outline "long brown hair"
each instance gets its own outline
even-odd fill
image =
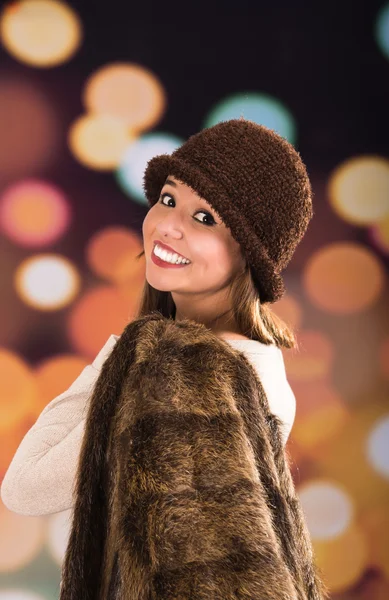
[[[274,344],[279,347],[290,348],[297,348],[298,344],[294,333],[284,321],[273,312],[268,304],[261,304],[261,299],[259,293],[254,285],[249,266],[246,261],[245,269],[233,280],[229,292],[234,319],[243,335],[266,344]],[[175,319],[176,309],[171,293],[167,291],[159,291],[152,287],[146,279],[140,300],[138,318],[157,310],[165,317]],[[145,254],[143,250],[136,258],[140,259]]]

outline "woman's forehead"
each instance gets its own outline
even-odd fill
[[[190,191],[189,192],[205,202],[210,206],[211,206],[207,201],[206,199],[201,196],[189,185],[184,182],[181,181],[174,177],[169,175],[166,179],[164,185],[171,185],[171,186],[176,188],[183,187],[188,188],[186,189]]]
[[[175,186],[173,187],[178,187],[183,186],[187,187],[191,189],[190,186],[189,186],[182,181],[178,179],[172,175],[168,175],[165,180],[164,185],[168,185],[169,184]]]

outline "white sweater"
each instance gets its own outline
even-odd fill
[[[21,515],[36,516],[59,512],[74,507],[72,494],[90,398],[101,368],[120,336],[111,335],[93,362],[85,367],[79,376],[67,390],[52,400],[43,410],[35,423],[23,438],[9,466],[2,483],[0,494],[3,502],[8,509]],[[226,340],[235,348],[243,352],[256,369],[264,387],[272,412],[280,417],[284,424],[283,437],[285,445],[295,418],[296,404],[295,397],[287,380],[282,351],[274,345],[269,346],[253,340]]]

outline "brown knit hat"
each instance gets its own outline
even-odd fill
[[[157,202],[166,179],[170,174],[187,185],[208,202],[230,230],[233,237],[240,245],[243,254],[248,262],[255,285],[259,293],[261,303],[277,301],[286,292],[280,272],[290,261],[297,246],[304,234],[313,215],[311,186],[305,166],[299,154],[290,143],[272,130],[245,119],[233,119],[207,128],[192,136],[180,147],[170,155],[165,154],[154,157],[149,161],[145,170],[143,187],[150,207]]]

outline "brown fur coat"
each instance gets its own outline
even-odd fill
[[[256,372],[244,354],[216,336],[203,325],[188,320],[176,322],[153,312],[128,324],[103,366],[91,399],[74,492],[75,502],[71,531],[63,565],[60,600],[321,600],[329,594],[315,567],[310,540],[281,439],[279,419],[270,412],[264,389]]]

